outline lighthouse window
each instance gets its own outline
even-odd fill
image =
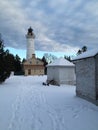
[[[31,60],[29,63],[32,64]]]
[[[38,64],[38,61],[36,61],[36,64]]]

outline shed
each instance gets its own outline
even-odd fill
[[[76,69],[75,67],[76,73],[76,95],[89,101],[93,103],[98,104],[98,50],[91,50],[93,51],[88,51],[81,54],[75,58],[74,57],[73,62],[75,63]]]
[[[56,81],[59,85],[62,84],[75,84],[75,65],[67,60],[63,58],[59,58],[55,60],[51,63],[47,65],[47,80],[48,82],[52,80]]]

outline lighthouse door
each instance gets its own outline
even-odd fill
[[[31,75],[31,69],[28,70],[28,75]]]

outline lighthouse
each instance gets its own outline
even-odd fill
[[[27,47],[26,58],[27,60],[31,58],[33,57],[31,56],[35,54],[34,44],[35,34],[33,33],[33,29],[30,27],[28,30],[27,34],[26,35],[27,43]]]

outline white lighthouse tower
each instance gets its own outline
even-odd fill
[[[31,58],[33,53],[34,54],[35,54],[34,43],[35,36],[33,32],[33,28],[32,30],[31,26],[28,30],[26,37],[27,41],[27,51],[26,58],[27,60]]]

